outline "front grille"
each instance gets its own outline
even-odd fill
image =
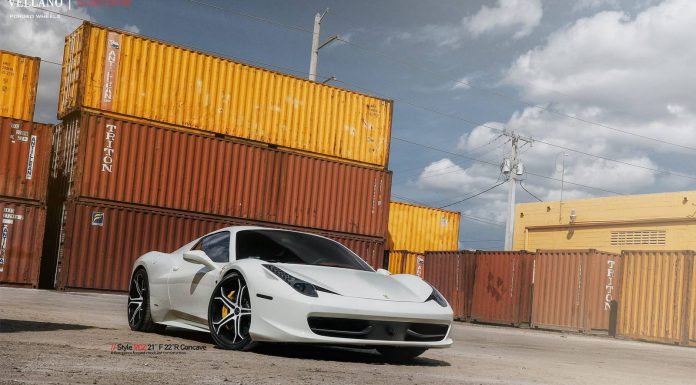
[[[444,340],[450,325],[436,324],[416,323],[389,321],[340,318],[326,317],[309,317],[308,322],[310,328],[315,334],[332,337],[371,340],[396,341],[433,342]]]

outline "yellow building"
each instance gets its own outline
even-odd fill
[[[526,203],[516,205],[516,211],[513,246],[515,250],[558,249],[576,249],[591,248],[611,252],[619,252],[623,250],[676,250],[685,249],[696,250],[696,191],[622,196],[578,200]]]

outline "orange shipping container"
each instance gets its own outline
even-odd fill
[[[471,305],[472,301],[476,266],[476,256],[475,252],[465,251],[430,251],[425,253],[425,270],[424,279],[436,288],[448,301],[453,310],[454,318],[460,320],[468,320],[471,316]]]
[[[0,196],[29,200],[39,202],[45,202],[51,154],[52,138],[51,125],[0,117]]]
[[[0,211],[2,211],[2,223],[0,227],[0,284],[5,284],[38,287],[39,271],[42,253],[42,243],[46,213],[45,209],[41,206],[23,201],[4,199],[0,200]]]
[[[452,251],[458,249],[458,244],[461,213],[423,206],[399,202],[390,202],[389,216],[387,250],[407,250],[418,253],[423,253],[427,250],[443,250]]]
[[[481,322],[516,325],[529,324],[531,319],[531,308],[533,261],[534,255],[521,251],[516,252],[494,251],[477,251],[476,256],[476,268],[472,304],[472,320]]]
[[[256,67],[126,32],[107,28],[86,22],[66,38],[58,111],[60,119],[80,109],[98,110],[119,115],[261,142],[332,158],[338,158],[385,169],[388,159],[391,124],[392,102]]]
[[[561,330],[572,330],[585,332],[610,330],[610,318],[612,302],[618,299],[618,276],[620,269],[620,255],[594,250],[539,250],[535,255],[534,282],[532,314],[532,327]]]
[[[170,210],[156,210],[130,205],[116,205],[112,203],[86,200],[78,202],[73,201],[67,202],[65,216],[66,220],[59,253],[58,274],[58,288],[69,288],[92,289],[115,291],[126,291],[132,264],[140,255],[153,250],[171,252],[199,236],[223,227],[235,225],[254,225],[280,227],[271,224],[178,212]],[[288,229],[311,232],[334,239],[348,247],[374,267],[380,268],[384,243],[383,238],[371,238],[285,226],[281,226]]]
[[[388,213],[387,201],[390,195],[391,172],[249,144],[89,113],[71,115],[57,130],[56,143],[57,152],[53,186],[69,186],[68,198],[83,197],[254,220],[282,223],[288,225],[371,236],[385,237]]]
[[[694,328],[695,318],[693,296],[689,298],[694,292],[694,251],[689,251],[622,251],[621,298],[619,306],[619,318],[617,332],[619,337],[657,342],[687,345],[696,345]]]
[[[41,59],[0,50],[0,117],[30,121],[33,120],[39,75],[39,70]]]
[[[419,253],[415,253],[403,250],[390,250],[385,252],[385,259],[389,271],[393,274],[407,274],[416,275],[423,278],[424,270],[424,255]]]

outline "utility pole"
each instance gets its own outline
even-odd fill
[[[315,15],[313,32],[312,41],[312,48],[310,60],[309,76],[309,80],[316,81],[319,50],[334,41],[338,39],[338,36],[333,36],[326,41],[320,45],[320,32],[321,22],[323,18],[329,10],[328,8],[322,13],[318,13]]]
[[[523,165],[518,158],[518,150],[519,142],[531,143],[533,139],[520,136],[513,130],[505,130],[504,135],[509,137],[511,142],[511,156],[505,159],[502,166],[502,173],[508,177],[508,209],[506,222],[505,245],[505,250],[510,251],[513,247],[513,238],[515,214],[515,199],[517,179],[523,175],[524,171]]]

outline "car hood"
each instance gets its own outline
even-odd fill
[[[406,302],[424,302],[432,292],[432,288],[417,276],[409,275],[385,275],[375,272],[333,267],[290,264],[274,264],[296,277],[344,296],[369,299]]]

